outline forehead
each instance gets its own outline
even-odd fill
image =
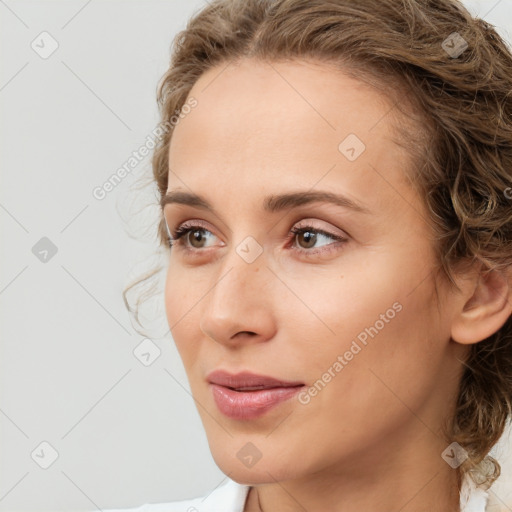
[[[285,188],[312,187],[321,181],[322,188],[330,188],[353,195],[364,192],[391,199],[389,191],[383,189],[383,181],[402,183],[409,155],[392,141],[392,101],[379,90],[367,83],[347,75],[332,65],[309,61],[267,62],[246,59],[239,62],[219,65],[203,73],[189,94],[197,100],[197,105],[175,128],[169,150],[169,189],[185,186],[203,194],[208,192],[206,184],[234,186],[248,194],[275,192],[276,186]]]
[[[284,144],[293,144],[306,138],[316,143],[324,139],[324,149],[332,142],[336,142],[344,135],[353,133],[362,138],[371,132],[373,138],[389,131],[390,118],[384,119],[390,111],[390,100],[384,94],[365,82],[352,78],[333,66],[309,61],[269,62],[247,59],[214,67],[201,76],[189,94],[197,99],[198,105],[190,116],[189,123],[185,118],[176,128],[173,137],[175,144],[182,137],[190,135],[190,124],[195,134],[201,134],[204,144],[212,141],[225,147],[234,142],[241,143],[237,151],[248,150],[248,142],[253,149],[259,144],[265,144],[267,152],[271,150],[269,142],[274,141],[275,153]],[[295,149],[295,153],[312,146],[303,144]]]

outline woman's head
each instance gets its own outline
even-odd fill
[[[482,20],[474,19],[454,0],[349,1],[258,0],[224,1],[213,2],[194,17],[176,39],[171,65],[159,88],[163,124],[193,97],[197,106],[163,137],[154,154],[153,169],[164,206],[160,231],[162,243],[166,243],[167,225],[173,236],[188,228],[171,249],[166,286],[166,307],[170,328],[182,357],[214,457],[221,469],[239,481],[260,482],[324,474],[328,467],[353,472],[395,470],[407,460],[413,468],[424,459],[432,472],[447,466],[440,453],[453,441],[465,448],[454,467],[466,471],[479,464],[504,430],[512,398],[512,339],[510,275],[512,252],[512,204],[506,192],[512,181],[512,55],[494,30]],[[303,385],[294,397],[253,418],[238,414],[209,382],[213,370],[248,371]],[[304,194],[338,195],[336,204],[327,196],[305,203]],[[433,447],[437,457],[427,457]]]

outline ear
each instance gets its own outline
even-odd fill
[[[452,321],[451,337],[455,341],[462,344],[472,344],[484,340],[498,331],[512,314],[512,285],[510,275],[496,270],[490,270],[484,271],[480,268],[479,270],[463,277],[459,282],[461,293],[458,298],[459,303]]]

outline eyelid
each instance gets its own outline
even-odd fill
[[[316,231],[331,237],[340,238],[349,238],[349,234],[344,230],[337,228],[325,228],[315,225],[319,220],[306,218],[293,224],[293,229],[298,229],[311,228]],[[336,230],[340,232],[339,235],[333,231]]]
[[[342,232],[338,235],[328,229],[327,230],[314,224],[317,222],[326,222],[331,223],[328,221],[324,221],[308,217],[300,217],[300,219],[292,223],[290,230],[295,227],[297,229],[309,227],[326,235],[335,237],[350,238],[350,234],[346,230],[342,230],[339,228],[333,228]],[[198,219],[191,218],[178,223],[176,229],[181,228],[186,225],[192,227],[200,227],[214,234],[214,230],[210,229],[208,222]],[[164,221],[168,237],[173,239],[169,224],[166,217],[164,216]]]
[[[178,223],[174,231],[176,231],[187,228],[193,228],[195,227],[203,229],[214,234],[214,230],[209,228],[209,223],[198,219],[188,219],[188,220]],[[169,238],[173,238],[171,230],[168,224],[166,219],[165,222]]]

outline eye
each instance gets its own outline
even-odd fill
[[[295,251],[302,254],[309,255],[313,255],[334,250],[342,243],[347,242],[346,237],[323,230],[310,225],[305,225],[291,229],[288,239],[292,244],[296,242]],[[197,252],[215,244],[208,245],[208,241],[215,237],[211,231],[198,223],[198,221],[194,221],[189,224],[185,223],[178,227],[168,240],[170,247],[178,245],[182,246],[185,250]],[[321,245],[322,241],[328,242]]]
[[[308,254],[316,254],[335,249],[333,246],[339,247],[339,244],[335,242],[343,243],[347,241],[346,237],[339,235],[311,226],[305,226],[301,227],[295,227],[290,231],[293,234],[292,241],[296,241],[299,248],[297,252]],[[329,239],[335,241],[319,246],[316,244],[324,240],[329,241]],[[314,251],[310,249],[316,249]]]
[[[204,243],[208,238],[205,233],[212,235],[211,231],[200,225],[190,225],[184,224],[176,229],[171,238],[168,239],[170,246],[178,245],[184,245],[187,249],[191,248],[191,250],[200,249],[205,247]]]

